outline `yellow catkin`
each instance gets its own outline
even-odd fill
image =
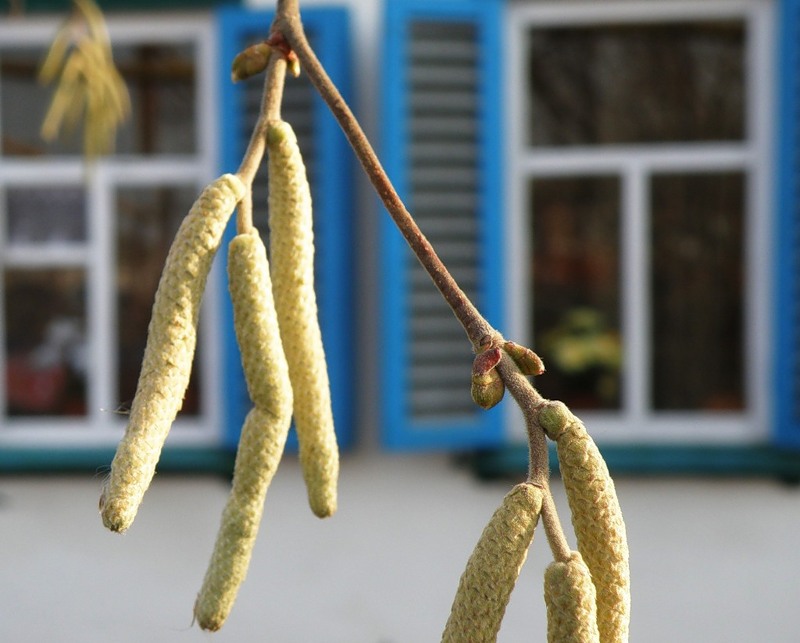
[[[262,515],[265,497],[282,455],[290,426],[292,410],[292,391],[288,374],[288,367],[281,343],[265,247],[257,232],[253,231],[234,237],[229,247],[228,271],[236,334],[240,347],[247,386],[255,406],[245,420],[237,454],[232,489],[225,508],[211,560],[195,606],[195,617],[201,628],[214,631],[221,627],[232,609],[239,587],[245,578]]]
[[[542,504],[542,490],[529,483],[522,483],[515,486],[505,497],[485,528],[463,572],[442,638],[443,643],[487,643],[495,641],[511,594],[532,541]]]
[[[276,307],[294,395],[294,417],[299,443],[299,455],[312,511],[319,517],[331,516],[337,508],[338,450],[334,428],[329,383],[314,291],[314,248],[311,197],[305,169],[295,135],[288,123],[278,122],[271,125],[268,132],[269,212],[271,265]]]
[[[591,573],[578,552],[572,552],[570,559],[565,562],[553,562],[546,568],[544,583],[544,593],[547,609],[548,643],[599,643],[596,608],[596,592],[591,577]]]
[[[124,532],[132,524],[143,496],[151,481],[167,434],[181,406],[190,375],[196,342],[196,330],[203,292],[212,261],[220,244],[225,226],[237,203],[246,190],[239,177],[224,174],[205,188],[180,226],[169,252],[155,297],[142,367],[126,430],[112,463],[110,475],[101,499],[101,513],[104,525],[115,532]]]
[[[580,420],[570,413],[561,402],[551,402],[540,409],[539,422],[550,437],[556,439],[559,464],[571,512],[579,550],[590,571],[597,593],[597,617],[601,643],[622,643],[628,641],[630,614],[630,588],[629,555],[625,525],[614,485],[602,456]]]

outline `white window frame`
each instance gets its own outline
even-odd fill
[[[0,386],[0,447],[48,448],[92,448],[116,445],[125,425],[125,417],[117,412],[117,325],[125,322],[117,319],[115,288],[115,189],[130,186],[196,186],[197,191],[217,174],[217,117],[215,100],[216,38],[212,17],[206,13],[181,13],[179,17],[164,14],[108,17],[108,28],[113,45],[141,43],[156,44],[191,44],[195,47],[196,89],[196,153],[185,155],[116,155],[97,160],[88,169],[79,155],[60,155],[31,160],[23,157],[0,156],[0,208],[5,208],[5,194],[8,187],[46,185],[71,185],[85,189],[87,209],[87,241],[44,248],[18,247],[8,252],[4,225],[0,225],[0,267],[31,266],[46,268],[83,267],[86,271],[87,415],[69,418],[56,416],[10,417],[6,415],[5,382]],[[222,437],[220,329],[218,307],[220,292],[215,270],[209,279],[203,307],[198,343],[202,345],[201,409],[196,418],[177,420],[168,442],[173,445],[204,446],[218,445]],[[0,41],[5,47],[39,45],[47,47],[61,23],[61,19],[35,18],[0,22]],[[0,365],[5,365],[4,298],[0,282]]]
[[[519,267],[528,264],[530,231],[528,186],[531,178],[560,176],[617,175],[621,183],[621,313],[624,348],[622,410],[579,412],[595,439],[606,442],[643,443],[743,443],[764,441],[768,433],[770,413],[770,308],[772,210],[771,206],[772,136],[771,120],[774,113],[774,39],[776,8],[771,0],[620,0],[608,2],[510,2],[507,13],[507,89],[508,121],[506,157],[509,212],[507,251],[509,337],[531,342],[528,316],[531,300],[531,285]],[[664,144],[550,147],[527,147],[526,88],[517,79],[526,78],[526,32],[531,28],[567,26],[597,26],[609,23],[663,23],[726,18],[741,19],[745,25],[746,105],[745,139],[740,143]],[[746,409],[740,412],[657,412],[647,407],[651,386],[650,354],[649,261],[649,175],[661,171],[743,171],[748,187],[744,226],[745,298],[743,302],[745,354],[744,378]],[[516,440],[524,435],[518,414],[511,408],[508,419],[508,433]]]

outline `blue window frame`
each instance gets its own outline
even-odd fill
[[[340,448],[346,448],[353,440],[352,363],[352,329],[351,217],[353,206],[351,163],[342,160],[353,158],[347,142],[323,102],[313,91],[308,80],[302,74],[299,79],[289,79],[284,99],[283,115],[296,129],[309,174],[314,202],[317,292],[320,321],[328,364],[334,416]],[[220,112],[220,165],[223,172],[235,171],[241,161],[256,114],[263,76],[235,85],[230,82],[230,64],[237,53],[253,42],[267,37],[274,13],[225,7],[218,12]],[[346,99],[350,96],[349,17],[343,8],[327,7],[303,10],[303,23],[308,37],[323,65]],[[242,371],[239,351],[233,330],[231,301],[226,297],[222,308],[224,335],[225,428],[224,441],[226,447],[234,448],[238,441],[243,420],[251,406]],[[257,223],[266,210],[266,194],[264,178],[260,173],[254,185],[254,209]],[[289,449],[297,446],[293,431],[289,440]],[[233,222],[227,233],[228,240],[236,233]],[[259,225],[263,234],[267,228]]]
[[[778,74],[779,108],[776,136],[778,154],[777,171],[777,233],[776,242],[777,254],[775,310],[776,330],[775,383],[775,440],[779,445],[800,448],[800,318],[797,311],[800,306],[800,189],[800,80],[800,0],[782,0],[779,16],[779,63]]]
[[[388,0],[385,6],[384,64],[382,70],[382,156],[388,173],[426,235],[474,303],[495,327],[503,329],[502,238],[503,231],[501,2],[492,0],[446,0],[434,3],[423,0]],[[471,403],[469,392],[471,350],[466,336],[407,247],[388,216],[383,213],[381,236],[382,288],[382,442],[389,449],[447,448],[462,449],[499,444],[503,437],[502,413],[498,407],[486,413]]]

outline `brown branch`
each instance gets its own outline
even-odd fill
[[[393,220],[408,244],[430,276],[464,329],[475,350],[501,342],[500,335],[479,312],[458,285],[408,211],[390,181],[377,156],[349,107],[328,76],[306,39],[298,13],[294,12],[298,0],[286,0],[279,3],[279,12],[274,24],[275,28],[280,31],[298,57],[301,66],[337,120],[371,182]],[[286,6],[291,13],[281,13],[281,5]]]

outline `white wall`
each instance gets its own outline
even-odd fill
[[[203,577],[227,493],[224,479],[158,475],[131,530],[122,537],[103,530],[97,512],[100,478],[0,478],[0,641],[11,643],[100,643],[248,642],[305,643],[422,643],[439,640],[462,570],[480,532],[512,483],[507,480],[481,484],[440,456],[393,457],[374,455],[345,458],[342,462],[339,513],[323,522],[310,514],[297,460],[285,459],[272,484],[250,572],[228,623],[214,636],[190,626],[192,605]],[[800,638],[800,611],[796,608],[800,584],[800,492],[768,480],[620,479],[616,481],[630,541],[632,580],[632,641],[647,643],[796,643]],[[544,568],[552,559],[540,526],[510,604],[499,639],[501,643],[546,640],[546,628],[542,586]],[[560,481],[554,480],[554,495],[566,529],[570,522]]]

